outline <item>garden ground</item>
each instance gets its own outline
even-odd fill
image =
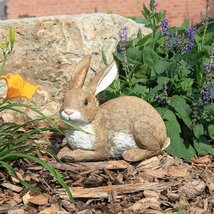
[[[34,154],[59,170],[67,183],[71,188],[75,203],[70,203],[68,197],[64,191],[47,171],[40,166],[25,159],[13,162],[12,165],[16,170],[19,176],[37,187],[45,194],[40,195],[20,185],[19,181],[12,177],[1,169],[0,176],[1,181],[0,188],[0,213],[41,213],[45,214],[56,213],[78,213],[80,214],[101,213],[198,213],[208,214],[213,212],[214,202],[214,162],[213,157],[207,156],[193,159],[191,164],[180,159],[172,157],[165,153],[141,162],[133,164],[128,163],[123,160],[110,160],[98,162],[92,162],[72,163],[68,160],[61,163],[41,152]],[[51,135],[46,132],[45,136],[33,140],[38,143],[49,142],[49,146],[56,151],[65,145],[62,135]]]

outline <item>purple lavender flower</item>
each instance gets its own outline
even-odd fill
[[[184,53],[191,53],[193,49],[195,46],[195,36],[197,29],[194,25],[194,27],[188,27],[185,32],[185,36],[182,40],[181,36],[176,33],[170,33],[170,27],[166,18],[163,18],[161,22],[161,30],[165,38],[164,42],[167,49],[177,49],[177,51]]]
[[[180,36],[177,34],[170,33],[170,28],[171,28],[168,23],[168,20],[165,18],[163,18],[161,22],[161,30],[165,38],[164,39],[165,46],[167,49],[171,49],[177,47],[180,42]]]
[[[125,51],[125,47],[127,42],[128,42],[128,27],[126,26],[122,28],[119,32],[119,36],[120,40],[117,47],[119,51]]]
[[[155,0],[151,0],[150,3],[150,8],[152,11],[153,9],[155,13],[156,11],[156,7],[157,9],[158,4]]]
[[[161,30],[162,32],[164,37],[165,37],[164,39],[165,47],[168,49],[172,48],[172,44],[171,42],[173,38],[173,36],[170,32],[170,27],[168,23],[168,20],[165,18],[163,18],[161,22],[161,26],[160,24]]]
[[[197,29],[195,26],[193,27],[188,27],[185,32],[186,34],[186,39],[185,37],[183,43],[182,47],[182,51],[187,54],[192,52],[193,49],[195,45],[195,36]]]
[[[193,40],[194,40],[197,29],[196,26],[192,26],[194,27],[188,27],[186,30],[187,37],[192,39]]]
[[[161,29],[164,36],[170,36],[170,31],[169,33],[170,27],[168,23],[168,20],[165,18],[163,18],[161,22]]]
[[[162,102],[161,98],[157,95],[154,96],[155,101],[159,104]]]
[[[119,32],[119,36],[120,40],[124,41],[128,41],[128,26],[126,26],[122,28]]]
[[[214,63],[210,62],[206,63],[204,63],[203,66],[204,70],[206,74],[212,73],[212,72],[214,68]]]
[[[209,104],[214,98],[214,86],[210,85],[207,86],[203,89],[201,91],[201,99],[200,99],[202,104],[205,105]]]
[[[170,101],[168,94],[168,87],[166,82],[165,85],[164,83],[162,90],[163,88],[163,93],[159,94],[161,95],[156,94],[154,97],[154,100],[159,104],[161,104],[168,105]]]
[[[201,91],[200,93],[201,93],[200,103],[203,105],[205,105],[213,101],[214,99],[214,86],[213,73],[212,75],[214,66],[213,65],[214,63],[211,61],[207,63],[204,63],[203,68],[204,68],[205,78],[204,86]]]

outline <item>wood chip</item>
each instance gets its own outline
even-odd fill
[[[156,192],[158,191],[144,190],[143,194],[144,192],[144,197],[147,198],[148,197],[152,197],[159,198],[160,193]]]
[[[24,212],[25,214],[24,209],[12,209],[14,210],[10,210],[6,213],[11,214],[24,214]]]
[[[83,210],[77,213],[78,214],[93,214],[91,210],[87,209],[85,210]]]
[[[41,195],[32,196],[28,201],[34,204],[39,205],[44,205],[48,203],[49,199],[50,196],[46,195],[48,194],[39,194]]]
[[[18,204],[22,202],[22,200],[20,196],[21,195],[17,193],[13,193],[13,200],[15,200]]]
[[[14,183],[20,183],[20,180],[13,176],[11,178]],[[16,173],[18,177],[19,178],[22,180],[23,180],[22,174],[19,172]]]
[[[100,170],[105,168],[106,169],[111,170],[118,169],[122,169],[133,168],[133,166],[128,163],[127,162],[123,160],[119,160],[115,161],[116,160],[113,160],[109,161],[91,162],[85,162],[69,164],[66,164],[53,161],[49,162],[48,163],[56,169],[65,170],[75,171],[80,170]]]
[[[186,177],[187,175],[187,167],[183,166],[170,166],[168,169],[168,174],[169,176],[178,177]]]
[[[156,198],[146,198],[142,199],[138,201],[134,204],[128,208],[131,211],[135,212],[140,211],[138,210],[144,211],[148,208],[152,208],[156,210],[161,210],[160,207],[160,203],[158,199]]]
[[[25,195],[24,194],[22,198],[24,205],[27,205],[29,203],[29,199],[33,197],[30,195],[30,192],[32,191],[28,191]]]
[[[14,198],[10,196],[5,194],[0,194],[0,201],[5,201],[3,202],[10,200]]]
[[[167,196],[171,202],[175,202],[179,200],[180,195],[177,193],[169,192],[167,195]]]
[[[162,169],[155,169],[157,170],[149,169],[145,169],[144,171],[146,175],[147,175],[158,178],[164,178],[167,174],[168,173],[164,170]]]
[[[178,193],[187,199],[192,199],[201,194],[202,194],[202,193],[205,189],[206,185],[204,181],[200,180],[195,180],[193,181],[188,183],[181,187],[178,191]]]
[[[6,205],[2,204],[1,203],[0,209],[0,213],[8,213],[8,209],[9,211],[11,207],[7,204]]]
[[[165,189],[169,188],[170,184],[168,183],[158,183],[152,182],[154,183],[144,183],[130,184],[118,185],[102,186],[104,187],[91,188],[75,187],[71,188],[72,194],[74,198],[108,198],[112,191],[116,191],[117,194],[121,194],[139,192],[145,190],[152,190],[161,191]]]
[[[14,185],[10,183],[5,182],[0,185],[15,192],[21,192],[23,189],[23,187],[21,187]]]
[[[43,170],[43,167],[41,166],[32,166],[27,168],[30,170],[40,171]]]
[[[159,167],[160,167],[160,163],[159,159],[155,156],[156,157],[153,157],[149,159],[143,161],[139,164],[136,166],[137,171],[138,170],[142,169],[151,168],[155,169]]]
[[[59,204],[52,204],[51,207],[46,208],[39,213],[41,214],[54,214],[58,213],[59,208]]]
[[[17,206],[17,202],[16,201],[12,199],[13,200],[11,200],[6,203],[8,204],[12,207],[16,207]]]
[[[206,156],[194,158],[192,158],[192,162],[195,164],[203,165],[203,164],[207,165],[212,163],[212,158],[208,155]]]
[[[61,200],[61,204],[65,209],[67,211],[70,213],[73,213],[76,209],[75,208],[75,204],[74,203],[70,203],[70,201],[66,200]]]

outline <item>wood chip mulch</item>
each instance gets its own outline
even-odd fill
[[[153,214],[170,213],[176,213],[181,209],[183,213],[208,214],[214,213],[214,160],[212,156],[207,156],[193,159],[191,165],[181,159],[172,157],[166,153],[141,162],[131,164],[123,160],[111,160],[96,162],[80,162],[82,163],[57,162],[52,158],[42,153],[38,152],[34,154],[59,170],[67,184],[71,187],[75,203],[70,203],[68,197],[62,188],[48,172],[46,169],[26,159],[15,161],[11,164],[17,172],[18,176],[40,189],[43,194],[36,193],[26,187],[23,187],[18,180],[10,175],[2,168],[0,170],[0,213],[17,214],[27,213],[58,214],[74,213],[81,214],[101,214],[105,213],[114,214],[118,213],[125,214],[149,213]],[[56,150],[63,146],[62,142],[58,139],[53,144]]]

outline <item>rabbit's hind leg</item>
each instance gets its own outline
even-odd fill
[[[143,149],[150,151],[160,151],[161,149],[161,145],[162,143],[165,139],[166,138],[163,131],[160,128],[159,130],[158,124],[155,123],[150,121],[150,118],[142,120],[137,120],[134,124],[132,132],[133,132],[134,139],[138,148]]]
[[[125,160],[130,161],[138,161],[146,159],[154,156],[159,154],[161,150],[160,145],[160,136],[157,132],[157,128],[151,124],[149,120],[148,121],[144,120],[139,120],[134,123],[133,130],[132,130],[135,142],[137,146],[137,148],[132,148],[125,151],[124,151],[122,155]]]
[[[155,151],[150,151],[138,148],[133,148],[128,150],[127,150],[123,152],[122,157],[127,161],[131,162],[135,162],[147,159],[156,155],[160,152],[158,151],[159,152]]]

